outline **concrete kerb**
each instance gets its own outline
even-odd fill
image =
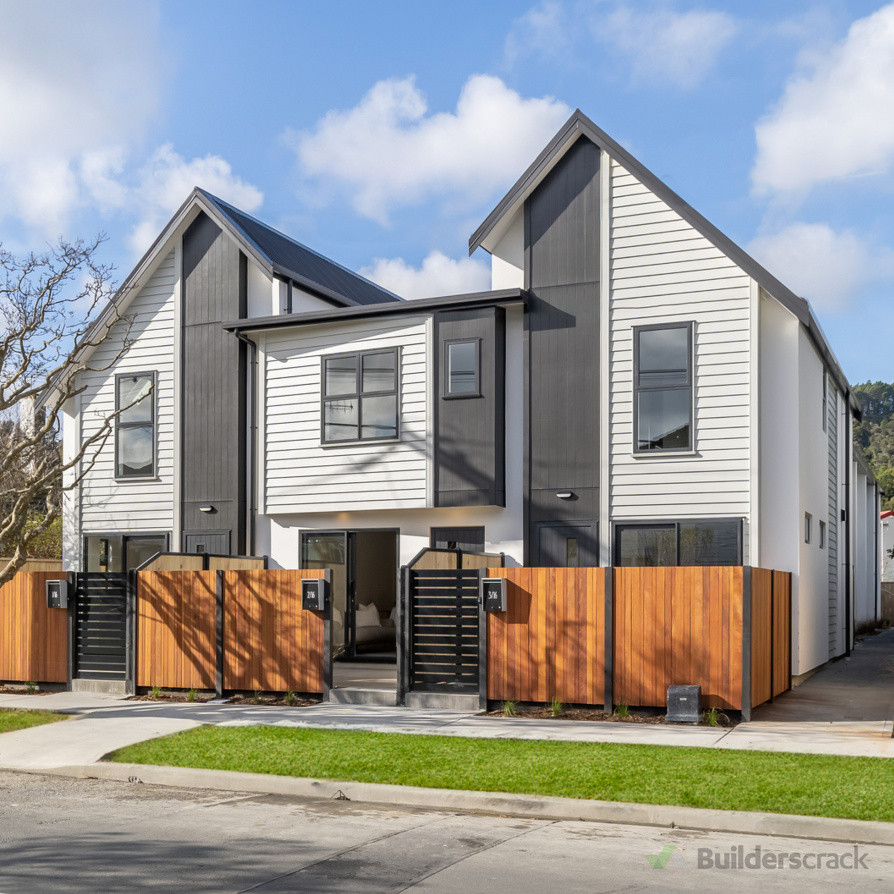
[[[228,771],[117,763],[101,763],[24,772],[85,778],[92,778],[186,788],[278,795],[321,800],[348,800],[364,804],[383,805],[563,821],[584,821],[652,826],[724,833],[755,834],[842,842],[854,844],[894,846],[894,823],[875,822],[794,815],[756,813],[527,795],[467,791],[277,776]]]

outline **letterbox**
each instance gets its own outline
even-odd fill
[[[327,581],[323,579],[302,579],[302,607],[304,610],[321,611],[325,608],[327,596]]]
[[[45,582],[46,598],[46,603],[48,608],[66,609],[68,606],[68,580],[48,580]]]
[[[698,724],[700,717],[700,685],[673,685],[668,687],[667,694],[667,709],[666,720],[669,722]]]
[[[482,578],[480,583],[481,599],[485,612],[505,612],[507,609],[506,586],[506,580],[503,578]]]

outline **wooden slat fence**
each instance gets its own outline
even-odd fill
[[[138,573],[137,596],[137,635],[136,686],[147,687],[212,689],[216,685],[216,571],[146,571]]]
[[[61,578],[59,572],[21,572],[0,589],[0,680],[8,682],[67,683],[68,665],[68,613],[64,610],[46,608],[45,580]]]
[[[516,568],[489,570],[489,576],[506,578],[508,612],[489,614],[487,648],[487,690],[489,699],[543,702],[556,698],[565,703],[601,704],[604,698],[605,610],[604,594],[605,568]]]
[[[301,579],[322,577],[322,572],[315,570],[251,570],[223,572],[224,644],[224,660],[223,687],[230,690],[294,691],[304,693],[322,693],[324,689],[324,619],[321,612],[303,611],[301,599]]]
[[[752,627],[751,650],[751,701],[752,707],[762,704],[790,688],[791,648],[790,628],[791,622],[791,575],[787,573],[756,568],[752,572]]]

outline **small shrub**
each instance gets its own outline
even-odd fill
[[[26,692],[29,694],[34,694],[37,690],[36,684],[32,681],[29,681],[26,685]]]
[[[629,715],[629,706],[625,704],[620,704],[615,707],[615,712],[620,719],[626,719]]]
[[[160,699],[161,695],[161,691],[159,686],[155,685],[151,687],[150,696],[151,699],[156,700]]]
[[[256,705],[260,704],[261,698],[261,694],[260,690],[256,690],[252,698],[252,703]]]
[[[508,717],[512,717],[517,716],[517,704],[515,700],[508,699],[503,702],[502,711],[503,716]]]
[[[551,712],[553,717],[560,717],[564,713],[565,707],[559,699],[554,697],[551,701]]]
[[[284,703],[288,706],[292,706],[296,703],[297,699],[296,693],[290,689],[286,694],[284,698]]]
[[[710,707],[703,712],[702,717],[702,722],[712,727],[729,726],[729,720],[726,714],[715,707]]]
[[[197,693],[195,688],[190,688],[187,693],[187,702],[195,702]]]

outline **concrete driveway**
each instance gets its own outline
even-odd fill
[[[773,702],[755,709],[752,720],[759,722],[866,723],[875,724],[894,720],[894,628],[867,638],[857,644],[850,657],[837,660],[795,689],[776,698]]]

